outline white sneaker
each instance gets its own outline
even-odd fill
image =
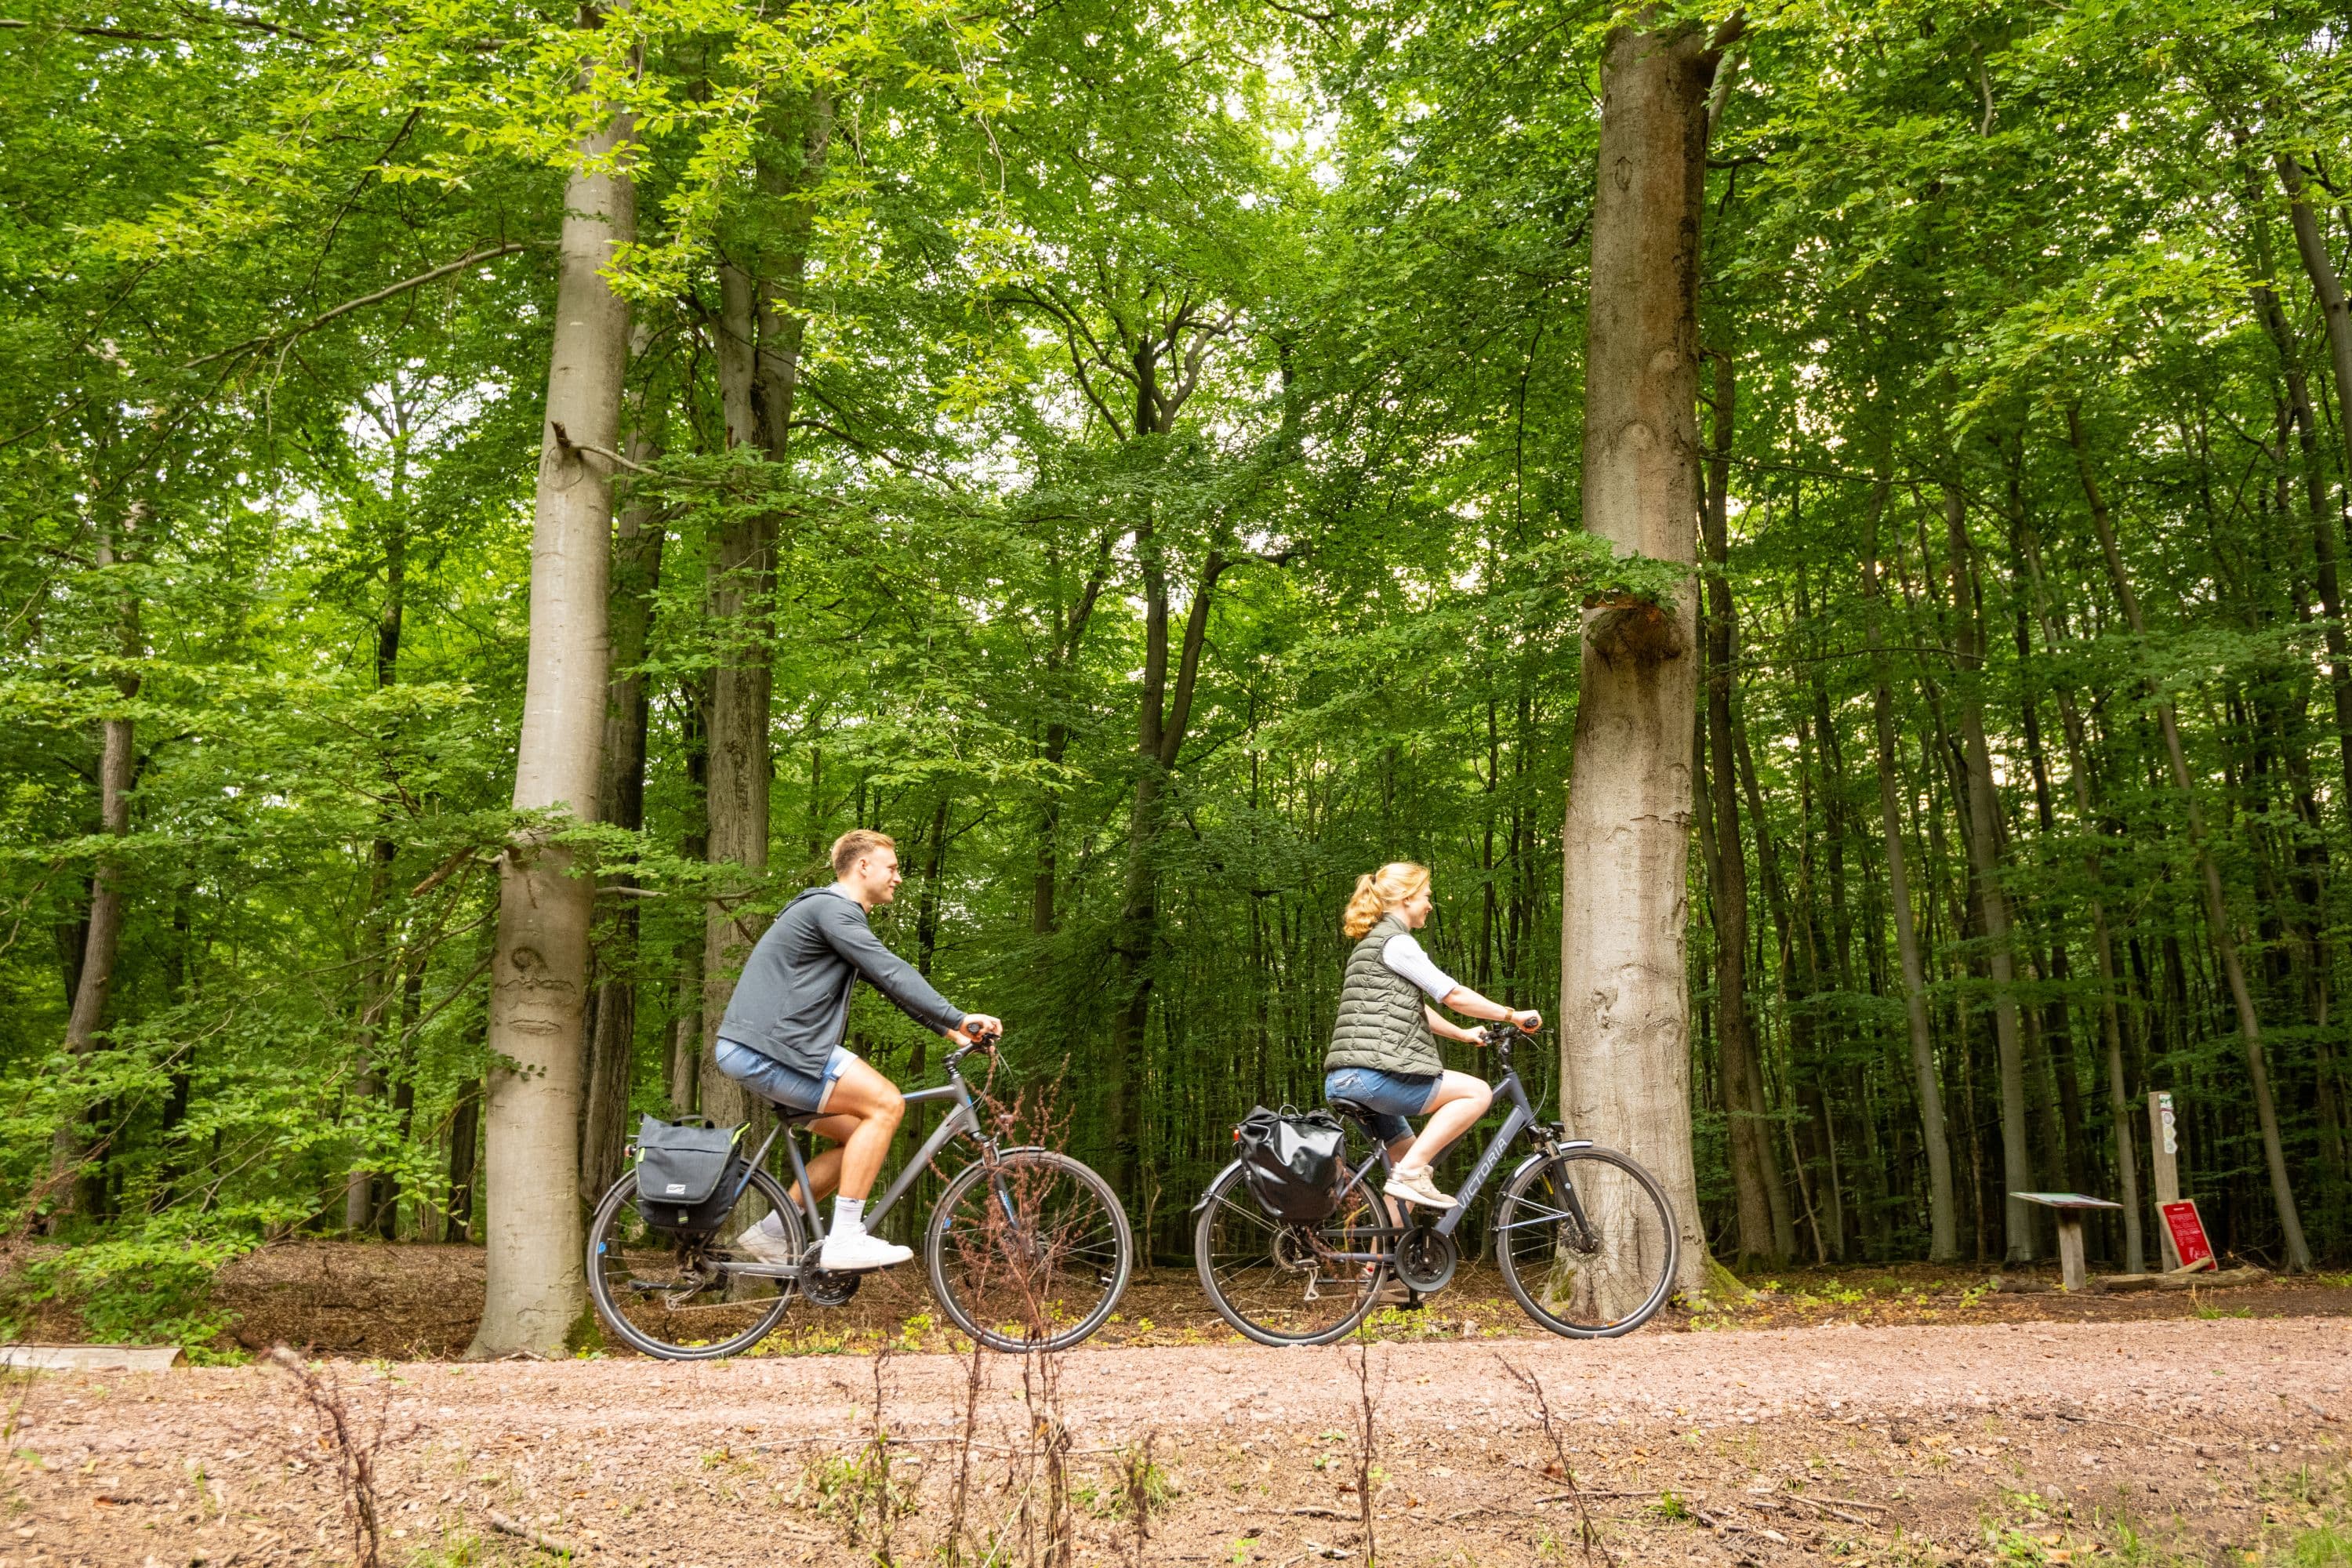
[[[783,1235],[766,1232],[763,1221],[755,1224],[736,1237],[734,1244],[738,1251],[763,1264],[788,1266],[797,1261],[795,1256]]]
[[[1434,1187],[1429,1167],[1412,1168],[1400,1166],[1392,1170],[1385,1180],[1384,1190],[1388,1194],[1422,1205],[1443,1210],[1456,1207],[1456,1199]]]
[[[836,1230],[826,1237],[820,1250],[819,1267],[829,1272],[847,1272],[877,1269],[908,1262],[913,1256],[911,1249],[860,1231],[846,1236]]]

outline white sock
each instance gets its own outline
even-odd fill
[[[837,1195],[835,1201],[833,1223],[831,1234],[845,1237],[864,1233],[863,1215],[866,1200],[855,1200]]]
[[[755,1227],[759,1234],[770,1240],[782,1241],[787,1237],[779,1212],[772,1210]]]

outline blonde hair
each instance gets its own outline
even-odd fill
[[[1342,931],[1349,940],[1360,940],[1392,909],[1427,886],[1432,875],[1426,867],[1412,862],[1394,862],[1382,866],[1376,873],[1360,876],[1342,916]]]
[[[831,863],[836,878],[845,878],[862,857],[877,849],[887,848],[896,851],[895,840],[888,836],[871,829],[856,828],[842,835],[834,844],[831,850]]]

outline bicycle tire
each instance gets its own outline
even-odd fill
[[[1237,1167],[1214,1181],[1202,1202],[1194,1234],[1196,1270],[1211,1303],[1232,1328],[1255,1342],[1277,1347],[1331,1343],[1354,1331],[1375,1309],[1389,1266],[1383,1255],[1368,1279],[1360,1279],[1357,1266],[1342,1265],[1339,1272],[1329,1276],[1283,1261],[1277,1247],[1293,1228],[1265,1214]],[[1243,1268],[1257,1269],[1255,1243],[1244,1230],[1231,1246],[1220,1244],[1219,1226],[1228,1223],[1264,1229],[1267,1290],[1254,1292],[1246,1302],[1237,1299],[1234,1284]],[[1301,1301],[1322,1300],[1314,1286],[1327,1280],[1334,1289],[1329,1311],[1313,1316],[1276,1312],[1272,1302],[1291,1293],[1284,1279],[1295,1279]],[[1388,1249],[1384,1239],[1375,1236],[1362,1250],[1384,1255]],[[1368,1194],[1368,1186],[1351,1183],[1349,1194]],[[1230,1267],[1220,1265],[1218,1258],[1230,1253],[1234,1260]],[[1378,1199],[1364,1195],[1360,1201],[1377,1204]]]
[[[1654,1176],[1631,1157],[1613,1150],[1589,1146],[1565,1149],[1528,1164],[1510,1178],[1498,1200],[1495,1215],[1496,1255],[1507,1288],[1523,1310],[1545,1328],[1566,1338],[1589,1339],[1621,1337],[1643,1326],[1662,1308],[1674,1288],[1679,1258],[1679,1236],[1672,1206]],[[1570,1244],[1566,1255],[1591,1260],[1616,1241],[1619,1253],[1631,1253],[1633,1270],[1612,1259],[1597,1271],[1590,1261],[1562,1263],[1561,1234],[1575,1224],[1569,1212],[1540,1194],[1564,1187],[1578,1194],[1578,1205],[1592,1222],[1590,1248]],[[1522,1268],[1543,1252],[1547,1238],[1552,1247],[1534,1289]],[[1582,1298],[1598,1321],[1582,1321],[1559,1314]],[[1512,1240],[1521,1235],[1537,1238],[1524,1250]],[[1602,1172],[1613,1172],[1625,1180],[1602,1179]]]
[[[586,1269],[592,1300],[606,1331],[640,1353],[676,1362],[719,1359],[745,1352],[776,1329],[797,1293],[790,1280],[772,1281],[776,1295],[767,1303],[694,1303],[694,1310],[719,1310],[738,1304],[751,1315],[751,1326],[720,1340],[699,1342],[662,1338],[647,1327],[676,1308],[666,1306],[663,1313],[642,1311],[633,1318],[614,1294],[615,1276],[642,1262],[649,1268],[663,1267],[652,1261],[667,1254],[675,1271],[698,1275],[722,1262],[724,1230],[699,1243],[680,1243],[670,1237],[667,1247],[630,1243],[631,1226],[656,1238],[664,1234],[645,1229],[635,1215],[635,1174],[625,1173],[602,1198],[592,1220],[586,1247]],[[787,1240],[796,1257],[805,1249],[804,1228],[784,1189],[764,1169],[751,1172],[747,1190],[782,1215]],[[637,1293],[649,1296],[663,1293],[658,1286],[631,1279]],[[705,1282],[681,1299],[707,1293],[714,1285]]]
[[[923,1253],[932,1294],[955,1326],[983,1346],[1007,1353],[1060,1351],[1077,1344],[1097,1331],[1116,1309],[1131,1276],[1135,1242],[1123,1207],[1107,1182],[1084,1163],[1056,1151],[1026,1147],[1004,1152],[993,1162],[977,1161],[950,1180],[926,1225]],[[1094,1221],[1057,1216],[1045,1222],[1056,1237],[1042,1260],[1015,1258],[1000,1273],[997,1267],[1006,1255],[1000,1237],[965,1245],[969,1228],[950,1234],[957,1215],[992,1174],[1024,1189],[1011,1201],[1034,1211],[1049,1201],[1043,1184],[1049,1178],[1066,1181],[1096,1206]],[[1066,1327],[1053,1317],[1064,1279],[1082,1280],[1092,1276],[1100,1298]],[[1024,1316],[1032,1321],[1021,1332],[1007,1332],[997,1324],[1003,1312],[978,1297],[992,1280],[1001,1287],[1016,1321]],[[977,1289],[970,1278],[976,1266],[982,1277]],[[1002,1213],[1001,1201],[983,1212]],[[1089,1225],[1089,1234],[1076,1234],[1079,1226]]]

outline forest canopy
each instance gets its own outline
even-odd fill
[[[1190,1208],[1252,1104],[1318,1103],[1355,877],[1401,858],[1435,872],[1428,950],[1451,975],[1558,1026],[1519,1065],[1554,1116],[1655,1065],[1594,1047],[1590,908],[1596,628],[1696,613],[1658,776],[1681,793],[1668,937],[1688,1117],[1635,1131],[1681,1145],[1695,1234],[1726,1261],[2035,1258],[2050,1233],[2011,1193],[2063,1188],[2126,1201],[2094,1251],[2156,1268],[2147,1096],[2175,1094],[2182,1168],[2220,1249],[2287,1268],[2352,1253],[2352,1047],[2332,1001],[2352,925],[2352,679],[2339,559],[2352,545],[2352,90],[2342,18],[2326,7],[2161,0],[1754,8],[1263,0],[828,0],[531,8],[508,0],[17,0],[0,26],[0,1181],[16,1229],[59,1238],[32,1276],[131,1332],[207,1338],[204,1279],[236,1252],[305,1233],[479,1240],[503,1201],[560,1216],[612,1184],[638,1114],[753,1115],[709,1048],[743,952],[855,826],[894,835],[908,881],[876,929],[957,1003],[1008,1020],[1002,1081],[1053,1086],[1061,1139],[1112,1181],[1153,1257],[1182,1258]],[[1626,273],[1609,259],[1604,105],[1650,49],[1691,61],[1687,268]],[[1657,436],[1695,487],[1659,548],[1594,525],[1622,373],[1599,345],[1653,295],[1689,315],[1682,405]],[[546,971],[555,1031],[534,1036],[509,996],[515,900],[534,888],[585,967]],[[936,1039],[865,994],[851,1046],[909,1088],[938,1076]]]

